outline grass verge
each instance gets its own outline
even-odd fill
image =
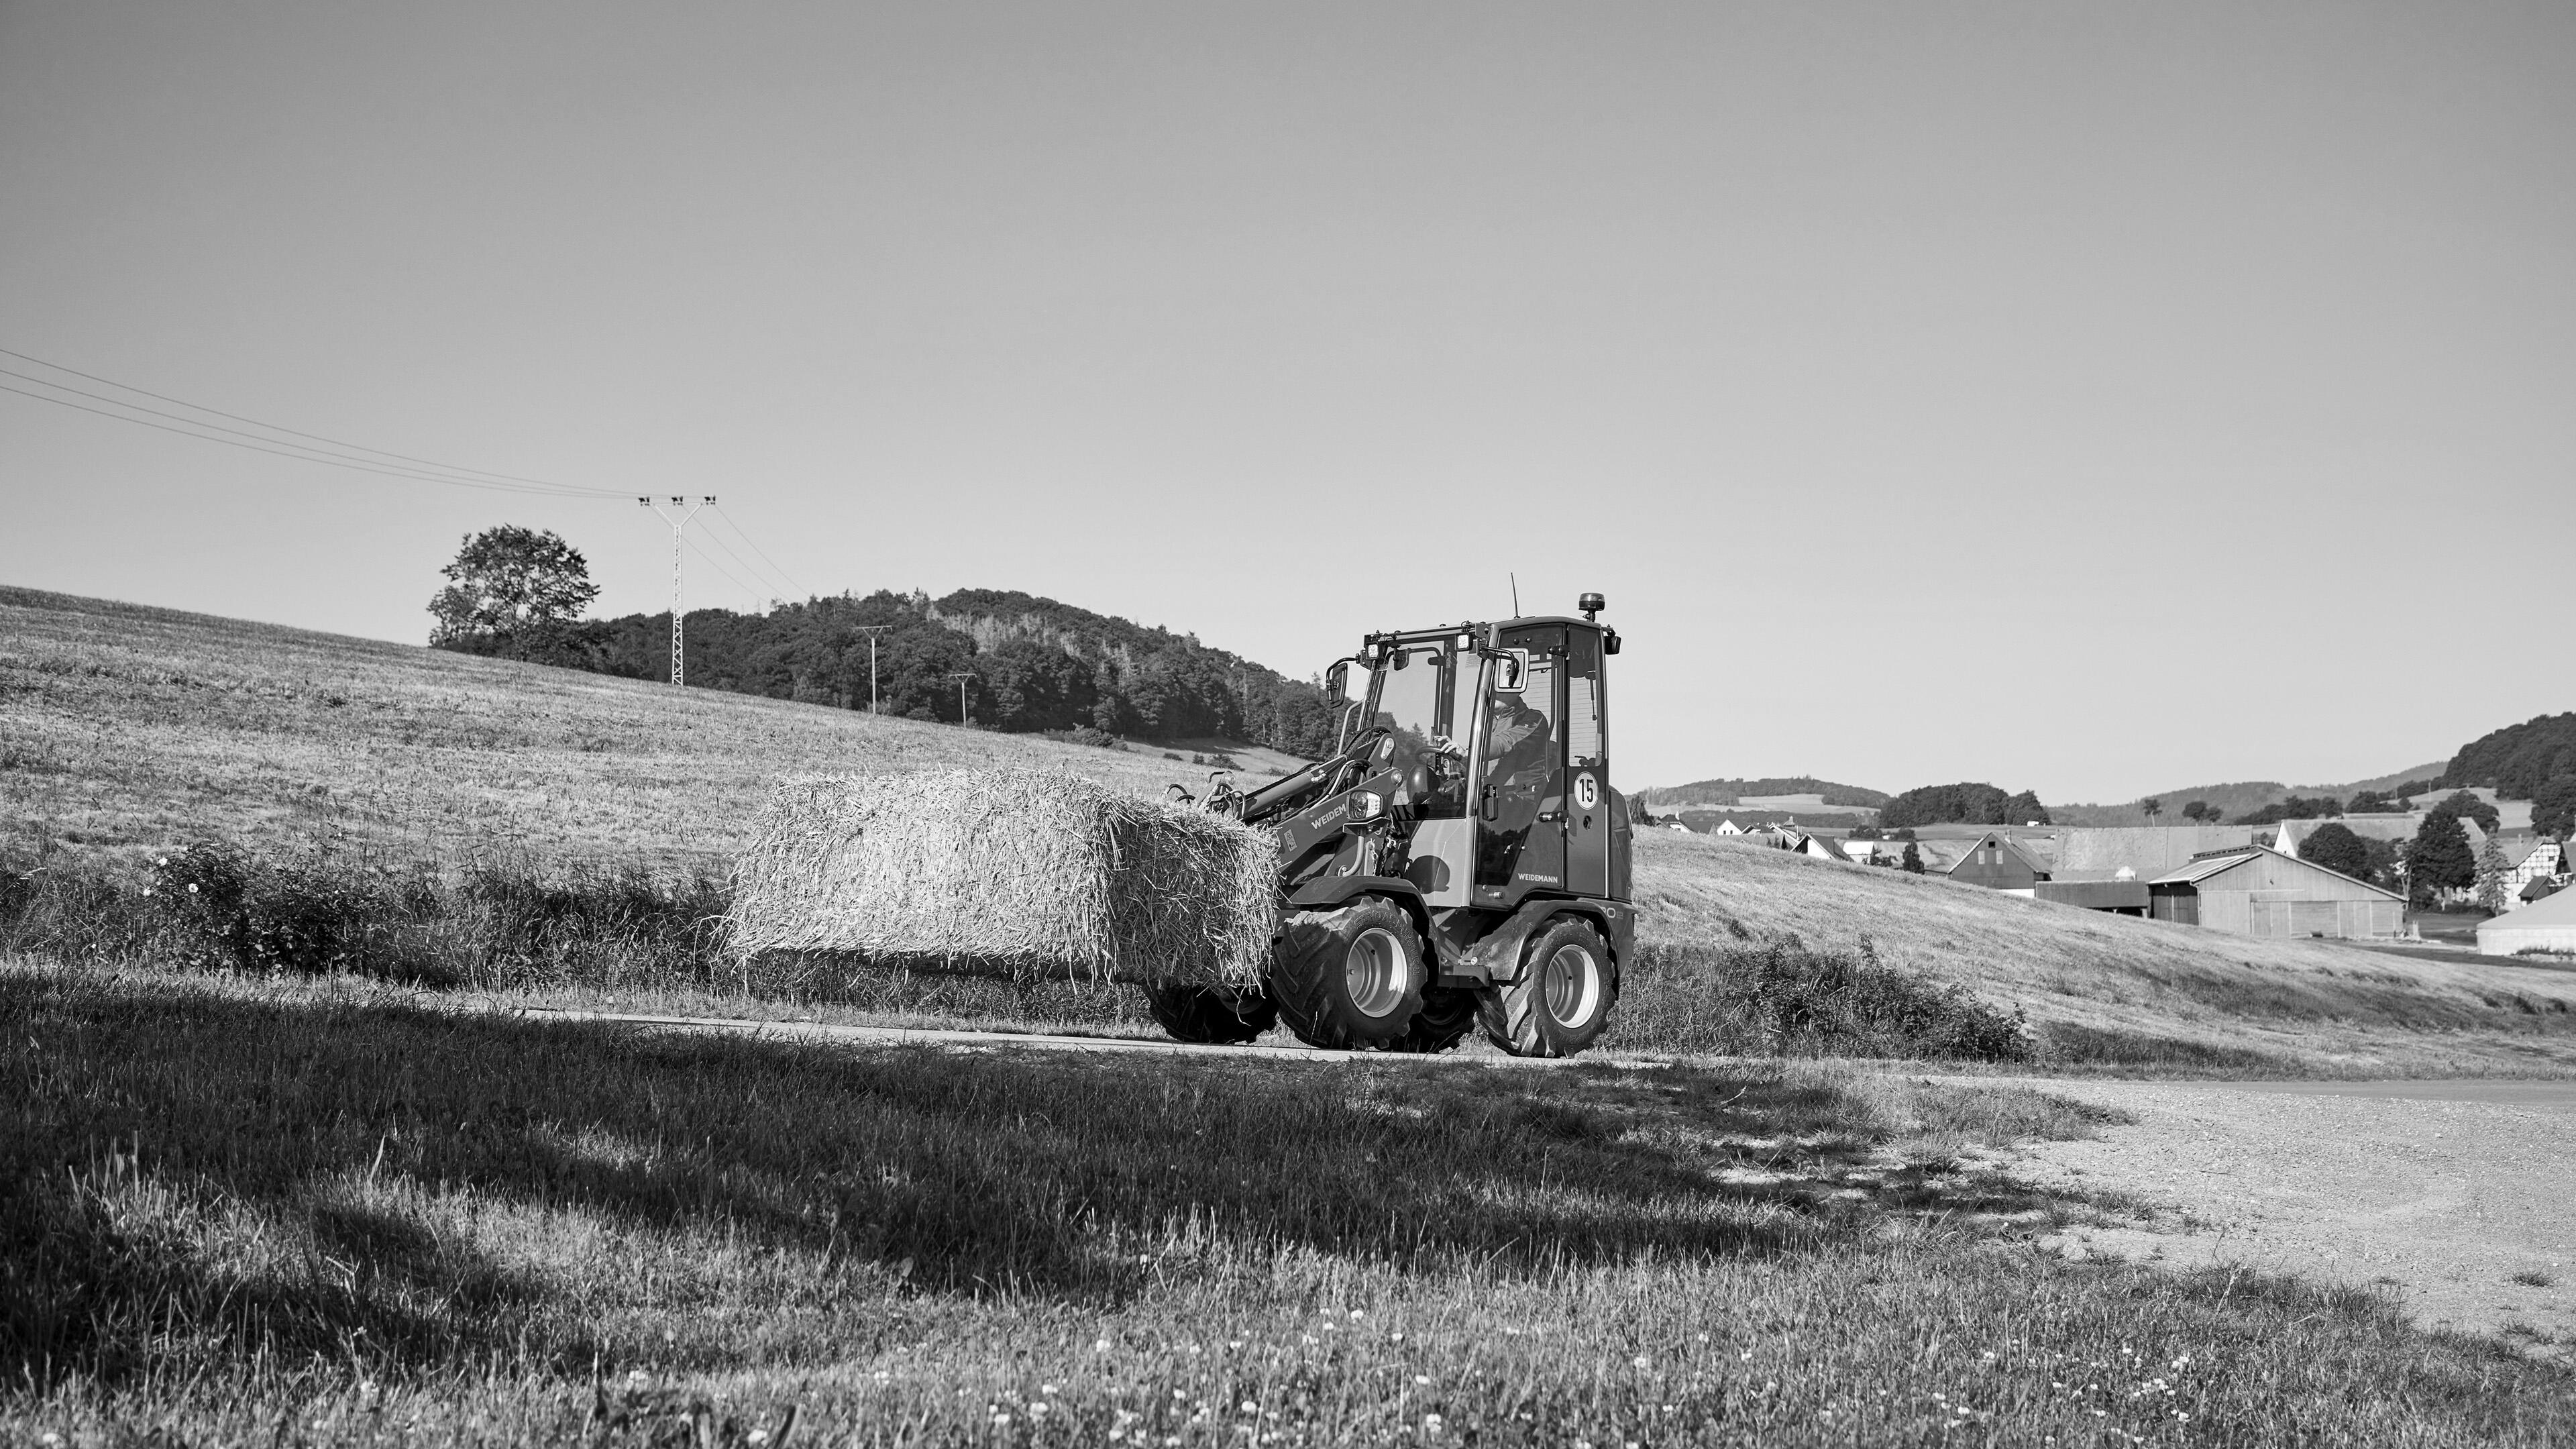
[[[0,978],[0,1264],[0,1438],[212,1442],[773,1442],[792,1409],[799,1440],[872,1444],[1853,1444],[1858,1443],[2551,1444],[2576,1433],[2576,1380],[2499,1347],[2414,1333],[2376,1299],[2245,1278],[2182,1278],[2043,1259],[2008,1240],[2096,1210],[1973,1167],[1976,1147],[2091,1130],[2080,1108],[2029,1090],[1872,1082],[1801,1064],[1515,1072],[1371,1059],[1336,1064],[1065,1058],[721,1040],[279,998],[250,985],[57,969]]]

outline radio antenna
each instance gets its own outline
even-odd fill
[[[1518,617],[1520,613],[1517,597],[1516,573],[1507,571],[1507,576],[1510,580],[1513,616]]]

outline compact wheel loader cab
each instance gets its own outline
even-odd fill
[[[1264,993],[1163,986],[1150,992],[1155,1017],[1179,1040],[1248,1041],[1277,1020],[1314,1047],[1430,1053],[1451,1049],[1475,1027],[1516,1056],[1567,1056],[1589,1047],[1606,1027],[1634,935],[1629,878],[1631,836],[1625,800],[1610,784],[1606,661],[1620,651],[1617,633],[1598,622],[1602,597],[1584,594],[1577,616],[1529,617],[1369,635],[1358,653],[1333,665],[1327,687],[1344,705],[1337,750],[1331,758],[1252,792],[1238,794],[1221,779],[1200,804],[1277,835],[1283,916]]]

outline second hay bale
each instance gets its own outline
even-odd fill
[[[747,956],[786,952],[851,955],[920,968],[1021,976],[1068,975],[1104,980],[1250,986],[1266,973],[1277,915],[1274,847],[1271,835],[1200,811],[1126,795],[1079,777],[1045,770],[1001,769],[822,779],[781,785],[752,845],[737,862],[735,897],[727,922],[737,951]]]

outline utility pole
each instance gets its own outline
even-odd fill
[[[648,496],[638,496],[639,504],[650,508],[673,528],[673,572],[671,682],[676,687],[684,684],[682,580],[682,559],[683,535],[686,524],[700,508],[716,503],[714,495],[702,495],[697,503],[689,504],[684,496],[668,496],[670,508],[678,509],[685,505],[687,510],[675,516]]]
[[[867,634],[870,654],[870,713],[875,714],[881,713],[878,688],[877,655],[877,634],[892,625],[851,626]]]
[[[951,673],[948,677],[957,681],[960,701],[961,728],[967,724],[967,682],[976,676],[971,672]]]

